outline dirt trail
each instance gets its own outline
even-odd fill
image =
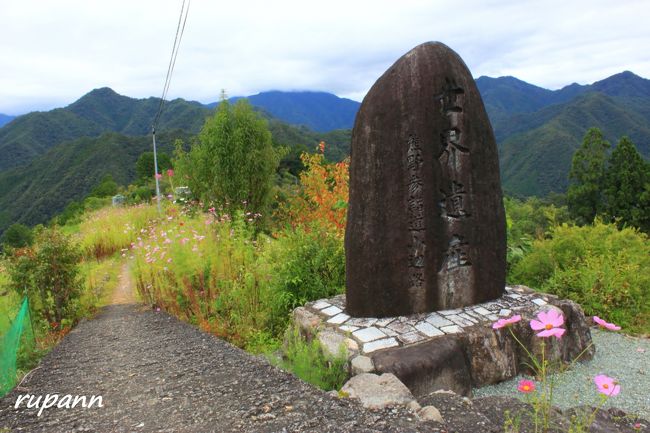
[[[138,303],[139,302],[136,296],[132,277],[130,275],[128,262],[124,262],[121,268],[117,287],[112,295],[110,305],[121,305]]]

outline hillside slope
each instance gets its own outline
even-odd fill
[[[159,98],[135,99],[119,95],[110,89],[103,88],[93,90],[69,106],[45,112],[36,112],[17,117],[14,121],[0,129],[0,171],[27,164],[34,158],[45,153],[49,149],[63,142],[84,137],[96,137],[106,132],[116,132],[128,135],[144,135],[150,132],[151,123],[159,104]],[[178,99],[166,104],[158,129],[162,131],[180,128],[195,133],[199,131],[210,111],[197,102],[189,102]]]
[[[505,191],[518,195],[545,195],[551,192],[564,192],[568,185],[568,174],[573,153],[579,147],[586,132],[592,125],[602,129],[606,138],[614,145],[622,135],[628,135],[636,145],[639,152],[647,158],[650,156],[650,113],[644,108],[649,102],[642,100],[608,96],[602,93],[590,91],[565,104],[550,106],[532,114],[516,116],[508,134],[501,133],[503,138],[499,147],[503,186]]]

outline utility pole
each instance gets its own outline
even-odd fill
[[[159,215],[163,214],[162,213],[161,208],[161,199],[159,181],[159,176],[157,160],[156,139],[155,130],[155,126],[152,126],[153,150],[154,156],[155,180],[156,186],[156,190],[157,206]]]

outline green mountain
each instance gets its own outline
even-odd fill
[[[127,135],[115,132],[105,132],[95,137],[83,137],[61,142],[32,157],[26,165],[0,171],[0,233],[15,222],[31,225],[46,222],[59,213],[71,202],[83,199],[107,173],[120,185],[128,185],[136,180],[135,164],[140,154],[151,149],[152,143],[150,135]],[[340,130],[323,133],[317,133],[304,127],[295,127],[269,117],[269,125],[275,145],[288,147],[289,152],[281,163],[281,168],[295,174],[301,168],[300,153],[304,151],[314,151],[321,140],[327,141],[326,156],[331,159],[340,160],[349,153],[350,130]],[[128,130],[137,124],[130,119],[138,117],[127,113],[109,116],[104,115],[103,102],[95,98],[90,106],[85,96],[82,104],[76,103],[66,108],[84,112],[86,117],[94,116],[94,124],[110,124],[116,129]],[[186,124],[187,128],[157,133],[158,150],[171,156],[174,141],[179,138],[189,145],[197,128],[195,118],[188,118]],[[70,111],[54,110],[54,116],[70,116]],[[186,112],[177,100],[178,108],[181,112]],[[124,99],[117,99],[114,103],[120,104]],[[205,116],[201,111],[201,123]],[[181,119],[175,119],[181,124]]]
[[[83,137],[97,137],[106,132],[116,132],[128,135],[144,135],[150,132],[152,120],[158,109],[160,98],[135,99],[119,95],[109,88],[95,89],[69,106],[46,112],[36,112],[17,117],[14,121],[0,129],[0,171],[26,164],[49,149],[63,142]],[[159,123],[159,131],[182,129],[198,133],[210,111],[198,102],[188,102],[180,99],[167,102]]]
[[[7,115],[0,113],[0,128],[15,118],[14,116]]]
[[[15,222],[31,225],[47,222],[51,217],[61,212],[69,202],[80,199],[87,195],[106,173],[110,173],[119,184],[127,184],[135,179],[135,162],[140,154],[151,148],[151,137],[130,137],[112,132],[96,137],[84,137],[55,146],[31,161],[29,165],[0,172],[0,232]],[[162,133],[160,150],[170,152],[172,148],[173,139],[181,135],[177,133],[173,137]]]
[[[157,98],[131,99],[106,88],[94,90],[66,108],[20,116],[0,129],[0,232],[13,222],[32,224],[44,222],[62,210],[70,201],[82,199],[109,172],[119,184],[125,185],[135,180],[134,166],[139,154],[150,149],[149,125],[161,101]],[[477,83],[493,125],[499,147],[503,185],[506,192],[518,195],[544,195],[552,191],[564,192],[572,155],[589,127],[596,126],[602,129],[610,142],[615,143],[623,135],[629,135],[645,158],[650,157],[650,82],[627,71],[587,86],[574,84],[555,91],[534,86],[512,77],[491,78],[479,77]],[[331,160],[340,160],[349,154],[350,129],[337,129],[326,133],[314,131],[306,126],[291,125],[279,119],[266,108],[258,106],[259,112],[268,119],[275,145],[287,146],[289,150],[280,167],[296,174],[301,165],[299,156],[302,151],[315,151],[320,140],[326,141],[326,156]],[[192,135],[199,131],[211,110],[199,103],[178,99],[167,103],[158,131],[160,149],[169,152],[175,137]],[[276,106],[301,107],[296,111],[312,110],[312,116],[334,119],[338,104],[328,106],[329,114],[315,109],[305,99],[323,97],[315,92],[305,92],[296,99],[296,93],[267,92],[265,98],[275,95],[280,101]],[[253,104],[259,95],[248,98]]]
[[[613,145],[621,136],[628,135],[645,158],[650,158],[650,82],[627,71],[588,86],[572,87],[572,91],[579,90],[567,102],[550,104],[531,112],[515,113],[494,121],[495,133],[499,147],[503,189],[511,194],[544,196],[550,192],[564,192],[568,185],[568,173],[573,153],[579,146],[586,131],[591,127],[599,127]],[[566,88],[553,93],[567,92]]]

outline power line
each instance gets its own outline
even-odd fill
[[[155,130],[160,117],[164,108],[164,105],[170,85],[180,45],[187,20],[191,0],[187,0],[187,7],[185,7],[186,0],[183,0],[175,37],[166,76],[162,94],[157,112],[152,123],[152,135],[154,159],[154,164],[156,189],[156,193],[158,212],[161,213],[161,200],[159,178],[157,159],[156,142]]]
[[[166,100],[172,77],[181,42],[186,24],[191,0],[187,0],[187,9],[186,6],[186,0],[183,0],[180,13],[175,36],[173,45],[162,94],[157,112],[152,123],[152,130],[154,131],[164,108],[165,100]]]

